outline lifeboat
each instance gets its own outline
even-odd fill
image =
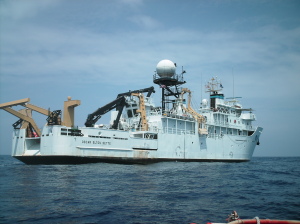
[[[255,218],[253,219],[241,219],[233,221],[228,223],[223,223],[226,224],[300,224],[300,221],[294,220],[280,220],[262,219]],[[209,222],[206,224],[224,224],[222,223],[213,223]]]
[[[232,211],[232,212],[228,217],[226,220],[229,222],[227,223],[217,223],[209,222],[206,224],[300,224],[300,221],[294,220],[280,220],[262,219],[257,218],[259,217],[255,217],[252,219],[240,219],[236,211]]]

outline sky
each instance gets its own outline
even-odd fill
[[[116,98],[118,93],[154,86],[156,90],[155,98],[156,106],[160,105],[160,90],[153,82],[153,75],[159,60],[168,59],[178,64],[177,71],[179,74],[183,65],[185,71],[186,87],[193,91],[193,106],[198,108],[202,98],[209,98],[203,87],[206,81],[215,76],[222,80],[224,97],[239,96],[241,105],[246,108],[254,108],[257,119],[254,125],[264,127],[259,144],[253,156],[300,156],[300,140],[299,136],[300,112],[300,1],[254,0],[213,0],[209,1],[195,0],[87,0],[42,0],[1,0],[0,5],[0,103],[26,98],[30,98],[30,103],[51,110],[63,109],[63,103],[69,95],[75,100],[81,100],[81,105],[75,108],[75,125],[84,126],[87,115]],[[18,118],[0,109],[0,154],[11,154],[12,125]],[[36,113],[32,114],[40,128],[46,123],[46,117]],[[109,117],[105,116],[98,122],[109,123]],[[13,107],[17,110],[22,107]]]

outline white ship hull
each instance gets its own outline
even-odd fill
[[[74,164],[96,162],[140,163],[149,163],[161,161],[215,161],[238,162],[247,161],[251,160],[255,147],[257,144],[262,128],[257,128],[251,136],[220,135],[208,136],[210,135],[199,136],[199,134],[177,133],[172,134],[166,133],[158,133],[157,139],[137,138],[133,137],[134,132],[130,132],[114,130],[109,130],[94,128],[83,128],[83,131],[91,133],[92,137],[61,135],[63,126],[45,126],[41,137],[33,138],[25,138],[25,129],[15,129],[13,136],[13,147],[12,156],[27,164]],[[102,136],[97,135],[100,131]]]
[[[253,110],[243,108],[234,97],[226,98],[230,101],[225,100],[222,91],[223,87],[221,82],[214,78],[205,86],[210,94],[209,100],[203,99],[200,108],[194,109],[191,105],[191,90],[179,87],[186,83],[183,78],[184,70],[179,74],[175,74],[176,64],[168,60],[163,60],[157,64],[157,72],[153,77],[153,82],[159,86],[162,93],[161,106],[157,107],[150,96],[155,92],[154,87],[131,91],[119,94],[109,103],[99,108],[87,116],[85,127],[76,128],[74,118],[74,108],[80,105],[80,100],[71,100],[71,96],[64,103],[64,113],[61,117],[61,110],[50,111],[28,103],[30,98],[0,104],[0,108],[18,117],[19,121],[13,124],[14,130],[13,135],[12,156],[27,164],[74,164],[96,162],[138,163],[148,163],[162,161],[216,161],[239,162],[251,160],[255,148],[258,144],[262,128],[252,126],[252,122],[256,120]],[[32,110],[48,116],[46,125],[40,130],[32,117]],[[111,110],[111,119],[108,125],[97,124],[98,119]],[[16,112],[10,107],[20,105],[26,108]]]

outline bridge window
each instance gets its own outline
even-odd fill
[[[132,110],[127,110],[127,114],[128,118],[129,118],[133,117]]]

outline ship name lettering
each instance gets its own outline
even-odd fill
[[[86,140],[82,140],[82,143],[85,144],[91,144],[106,145],[111,145],[111,142],[106,142],[96,141]]]
[[[91,143],[91,141],[83,140],[82,139],[82,143],[89,144]]]

